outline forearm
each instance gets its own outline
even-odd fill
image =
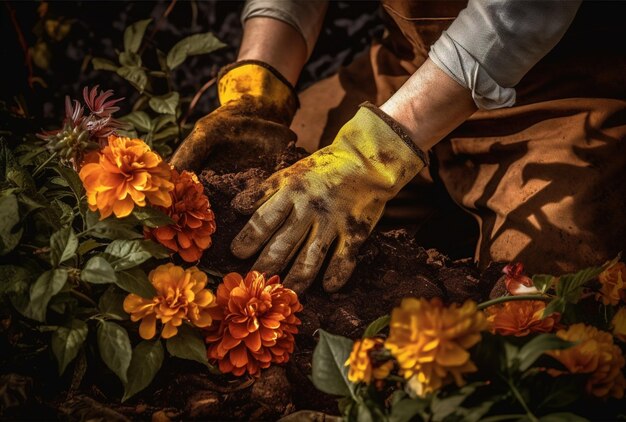
[[[424,151],[428,150],[471,116],[477,109],[470,90],[462,86],[441,70],[429,59],[418,69],[396,93],[386,102],[380,108],[400,124],[411,137],[415,144]]]
[[[245,21],[243,38],[237,60],[258,60],[266,63],[278,70],[291,84],[295,86],[307,58],[307,48],[304,38],[293,26],[276,19],[265,17],[254,17]]]

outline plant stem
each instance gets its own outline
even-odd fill
[[[509,296],[505,296],[493,299],[480,303],[477,307],[478,310],[482,310],[488,307],[498,304],[510,301],[535,300],[548,301],[552,299],[551,297],[543,295],[537,294],[531,295],[525,295]]]
[[[98,304],[89,297],[86,295],[76,290],[71,289],[73,290],[70,290],[70,293],[77,298],[82,300],[87,303],[88,303],[94,307],[98,308]]]
[[[42,163],[34,170],[32,176],[35,177],[44,169],[46,165],[50,163],[58,154],[58,152],[54,152]]]
[[[181,128],[185,125],[187,121],[201,97],[216,81],[216,76],[206,82],[194,96],[183,118],[180,122],[179,128]]]
[[[515,397],[521,405],[525,411],[527,416],[531,422],[539,422],[538,418],[534,415],[527,405],[524,399],[519,391],[510,379],[508,377],[506,381]]]

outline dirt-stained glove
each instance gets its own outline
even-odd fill
[[[365,102],[351,120],[344,125],[331,145],[320,150],[289,167],[274,174],[256,192],[245,191],[235,200],[243,212],[257,211],[230,245],[233,254],[241,258],[248,258],[266,244],[253,269],[273,274],[283,270],[295,254],[299,252],[284,283],[301,294],[316,277],[332,244],[336,241],[336,246],[323,280],[324,290],[334,292],[344,285],[355,268],[358,250],[382,215],[385,204],[425,166],[426,156],[392,118],[371,104]]]
[[[271,154],[283,150],[288,143],[295,140],[297,136],[288,128],[299,104],[293,88],[283,76],[270,66],[262,62],[251,60],[245,60],[227,66],[221,70],[218,76],[218,95],[221,106],[210,114],[198,120],[189,136],[183,141],[169,162],[180,171],[185,170],[199,171],[205,164],[213,148],[220,144],[245,143],[244,150],[253,155]]]

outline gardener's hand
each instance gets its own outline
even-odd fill
[[[295,134],[288,128],[299,103],[292,87],[279,73],[269,66],[261,62],[250,60],[245,60],[226,67],[219,74],[218,93],[221,106],[213,112],[197,121],[192,132],[181,144],[171,158],[170,163],[179,170],[189,170],[200,171],[205,164],[213,148],[219,144],[231,144],[242,143],[246,145],[244,150],[251,154],[259,155],[276,153],[283,150],[288,143],[296,139]]]
[[[297,257],[285,281],[286,285],[300,293],[306,289],[317,275],[331,245],[336,241],[336,247],[323,280],[324,289],[332,293],[344,285],[355,268],[358,250],[381,216],[386,202],[390,199],[424,167],[425,156],[393,120],[371,104],[364,104],[358,112],[339,132],[333,144],[271,176],[257,192],[242,192],[235,201],[245,211],[257,210],[247,224],[232,242],[231,250],[239,258],[248,258],[266,244],[253,269],[273,274],[282,271],[296,253]]]

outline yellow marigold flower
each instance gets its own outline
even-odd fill
[[[188,269],[170,263],[159,266],[149,273],[149,278],[157,293],[153,299],[146,299],[134,294],[129,294],[124,301],[124,310],[129,313],[133,322],[141,320],[139,331],[140,336],[146,340],[154,337],[156,333],[156,323],[158,319],[163,325],[161,336],[166,339],[176,335],[183,321],[188,321],[193,325],[201,328],[210,326],[212,322],[211,309],[216,306],[215,297],[211,291],[206,289],[207,275],[194,266]]]
[[[201,184],[194,173],[186,171],[180,173],[172,169],[172,181],[175,187],[171,193],[172,199],[172,206],[161,209],[172,218],[175,224],[154,228],[144,228],[147,235],[172,250],[178,252],[182,259],[188,262],[194,262],[200,259],[204,250],[210,247],[212,242],[211,236],[216,230],[215,218],[208,199]]]
[[[543,301],[510,301],[500,305],[491,306],[487,310],[487,321],[489,322],[491,331],[500,335],[521,337],[533,333],[548,333],[554,330],[560,318],[559,314],[555,313],[542,319],[543,314],[546,306]]]
[[[294,336],[298,331],[297,326],[302,322],[294,315],[303,309],[295,292],[282,286],[278,275],[268,279],[261,273],[253,270],[244,278],[237,273],[230,273],[225,276],[217,291],[217,307],[212,311],[213,318],[220,323],[213,326],[212,331],[205,340],[210,344],[207,352],[210,359],[217,360],[221,373],[232,373],[239,376],[247,372],[251,375],[257,374],[261,368],[268,368],[271,362],[280,363],[287,362],[294,348]]]
[[[626,307],[621,307],[618,311],[614,316],[611,323],[613,330],[613,335],[617,338],[623,342],[626,342]]]
[[[556,335],[561,338],[573,342],[580,342],[574,346],[567,349],[546,352],[567,367],[567,372],[554,369],[547,370],[551,375],[556,376],[566,373],[574,373],[589,374],[586,386],[587,393],[600,398],[606,397],[623,398],[626,381],[623,372],[625,361],[620,348],[614,344],[612,335],[606,331],[601,331],[594,327],[579,323],[570,326],[567,330],[563,329],[558,331]]]
[[[596,299],[601,300],[606,305],[617,305],[620,299],[625,300],[626,302],[626,284],[624,279],[626,278],[626,265],[622,262],[618,262],[601,273],[598,278],[601,285],[600,293],[596,294]]]
[[[419,397],[439,389],[444,385],[454,380],[459,387],[465,384],[462,374],[474,372],[478,369],[470,359],[469,349],[481,340],[480,332],[488,328],[484,313],[477,310],[476,302],[467,301],[461,306],[454,304],[448,307],[444,306],[440,299],[436,298],[430,301],[423,299],[405,298],[399,307],[393,310],[390,325],[390,334],[384,345],[397,360],[404,376]]]
[[[99,152],[97,162],[86,163],[80,171],[79,175],[86,190],[89,208],[93,211],[100,210],[101,220],[113,214],[119,218],[127,216],[131,213],[135,205],[142,207],[146,206],[146,200],[153,205],[168,207],[173,203],[169,193],[175,186],[171,183],[171,170],[169,165],[165,162],[142,141],[125,137],[109,136],[107,145]]]
[[[385,379],[389,374],[393,368],[393,362],[389,360],[385,362],[377,362],[372,358],[371,353],[384,348],[384,340],[380,338],[366,338],[364,339],[355,341],[349,359],[345,362],[345,366],[349,366],[348,379],[354,383],[363,382],[367,384],[371,383],[372,379],[377,380]]]

